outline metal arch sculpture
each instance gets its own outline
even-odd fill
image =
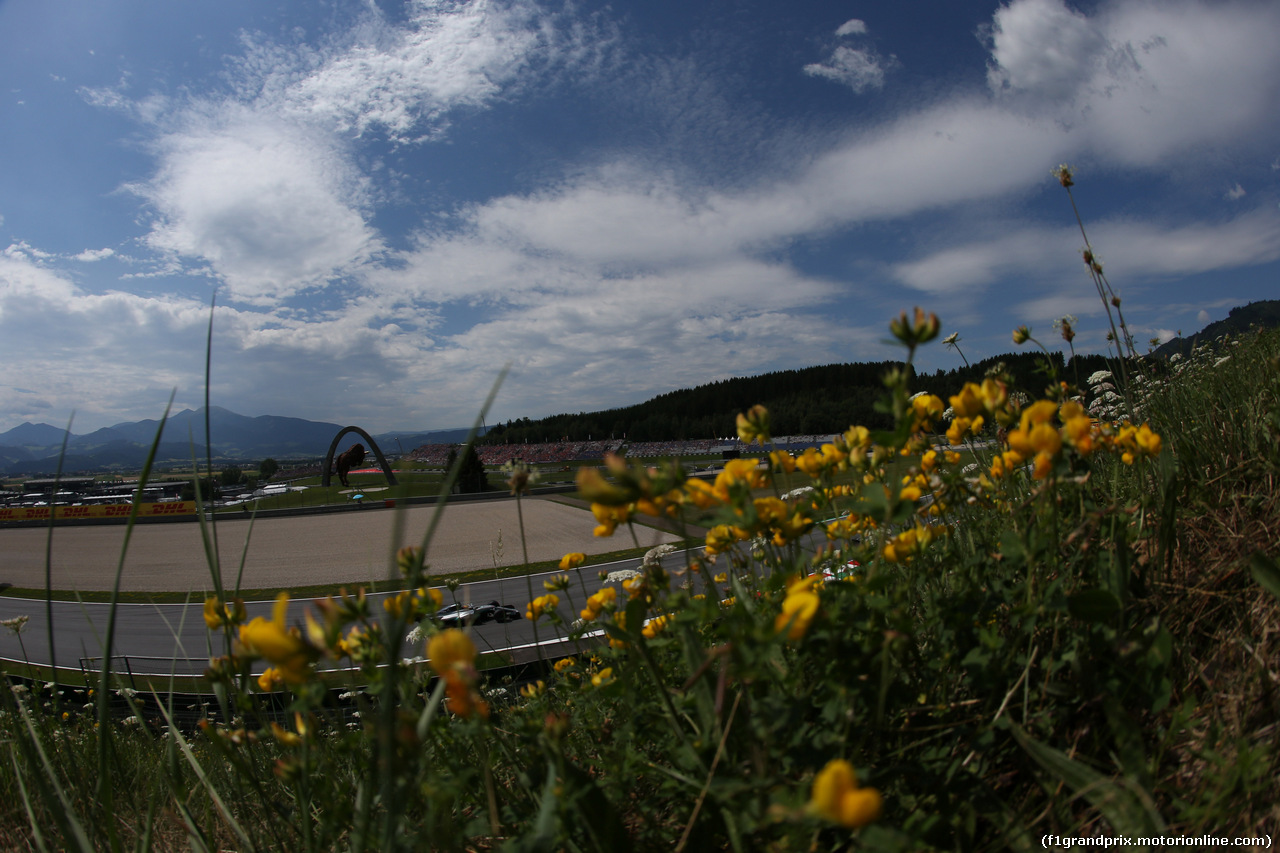
[[[333,440],[325,457],[322,478],[322,487],[329,487],[331,480],[331,471],[335,452],[343,436],[353,431],[362,437],[372,451],[380,467],[387,478],[389,485],[397,485],[396,478],[379,447],[370,435],[361,428],[354,426],[346,426],[339,431]]]

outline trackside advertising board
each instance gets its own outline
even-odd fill
[[[56,518],[61,520],[115,518],[127,519],[133,507],[127,504],[110,504],[106,505],[42,507],[0,507],[0,521],[30,521],[49,520],[51,510],[56,512]],[[172,502],[139,504],[138,511],[138,518],[151,518],[194,515],[196,510],[196,504],[193,500]]]

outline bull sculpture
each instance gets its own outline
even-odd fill
[[[343,487],[349,487],[348,475],[351,470],[358,467],[364,462],[366,451],[362,443],[356,443],[346,451],[338,455],[334,462],[337,475]]]

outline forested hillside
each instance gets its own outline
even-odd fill
[[[633,406],[590,413],[561,414],[537,420],[523,418],[492,426],[483,440],[487,443],[507,443],[624,438],[634,441],[682,440],[736,435],[735,416],[754,405],[765,404],[771,413],[775,435],[837,433],[856,423],[875,429],[889,427],[891,418],[874,407],[883,394],[882,376],[899,362],[832,364],[719,381],[689,389],[674,390]],[[929,392],[945,399],[968,380],[981,380],[995,364],[1003,362],[1020,389],[1038,397],[1048,381],[1039,366],[1045,361],[1042,353],[1011,353],[984,360],[967,367],[914,376],[912,389]],[[1107,363],[1102,356],[1077,356],[1063,375],[1072,380],[1083,378]],[[1063,368],[1062,353],[1053,353],[1056,367]]]

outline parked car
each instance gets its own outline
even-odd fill
[[[520,620],[522,616],[521,612],[512,606],[501,604],[495,600],[487,603],[473,604],[450,604],[438,610],[434,616],[435,621],[443,627],[461,628],[467,625],[480,625],[492,622],[505,623]]]

